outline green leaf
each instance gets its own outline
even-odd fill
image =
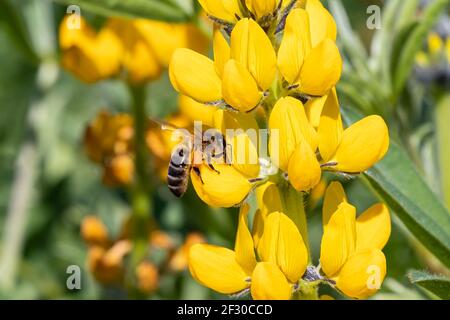
[[[98,14],[108,16],[119,16],[131,18],[143,18],[155,20],[159,20],[173,22],[184,22],[189,20],[189,15],[177,4],[171,0],[53,0],[59,3],[70,5],[78,5],[81,9],[81,13],[85,10]]]
[[[450,213],[425,182],[413,163],[401,146],[391,139],[389,151],[384,158],[361,176],[375,192],[394,212],[417,239],[441,261],[450,268]],[[358,115],[354,111],[343,109],[343,118],[348,125],[358,119]]]
[[[446,300],[450,300],[450,279],[444,276],[430,274],[428,273],[416,270],[412,270],[408,275],[409,280],[414,284],[422,288],[427,290],[435,295],[440,298]]]
[[[416,55],[420,50],[424,42],[427,35],[441,14],[443,13],[446,6],[450,5],[450,0],[437,0],[430,3],[424,12],[419,25],[413,30],[405,43],[401,52],[397,60],[398,62],[394,74],[394,97],[397,97],[401,93],[414,65],[414,59]]]

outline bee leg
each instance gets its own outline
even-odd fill
[[[218,174],[220,174],[220,172],[214,168],[214,166],[210,163],[208,163],[208,167],[214,171]]]
[[[195,167],[192,168],[192,169],[194,172],[199,178],[202,184],[204,184],[203,180],[201,176],[201,174],[199,168]]]

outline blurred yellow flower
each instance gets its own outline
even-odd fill
[[[147,294],[154,292],[158,288],[159,284],[159,272],[157,267],[152,263],[148,261],[143,261],[137,266],[136,270],[137,286],[140,291]]]
[[[112,114],[103,110],[97,116],[88,126],[85,131],[84,140],[84,144],[87,155],[93,161],[104,167],[103,182],[107,185],[113,186],[120,185],[126,185],[131,183],[134,175],[133,150],[133,139],[134,131],[132,118],[127,114]]]
[[[327,189],[324,200],[323,217],[323,223],[324,231],[321,246],[320,262],[322,270],[328,277],[336,282],[336,287],[349,297],[361,299],[371,296],[380,288],[386,273],[386,261],[382,250],[389,238],[391,230],[391,225],[389,212],[386,206],[380,203],[371,207],[356,218],[356,208],[348,203],[343,189],[339,182],[333,182]]]
[[[109,78],[115,76],[120,70],[121,63],[120,60],[123,53],[123,48],[120,40],[115,33],[108,29],[103,29],[97,33],[89,26],[85,20],[81,17],[81,29],[70,29],[67,17],[62,20],[60,25],[59,36],[62,53],[62,57],[61,62],[64,68],[72,73],[81,80],[85,82],[90,83]]]
[[[85,20],[81,18],[81,29],[71,29],[67,23],[67,17],[60,24],[60,44],[62,51],[62,63],[64,67],[83,81],[90,83],[116,76],[123,70],[126,78],[130,83],[135,84],[153,80],[159,77],[163,69],[167,67],[173,52],[176,48],[187,47],[204,53],[207,48],[207,38],[197,28],[190,24],[172,24],[142,19],[136,19],[110,18],[101,29],[97,32],[90,28]]]

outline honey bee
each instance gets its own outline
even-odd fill
[[[169,190],[178,198],[182,197],[187,191],[191,170],[203,181],[200,172],[199,165],[206,164],[212,170],[220,174],[214,167],[213,163],[229,163],[227,155],[230,153],[224,136],[219,130],[211,128],[204,129],[195,127],[194,134],[184,129],[176,132],[181,133],[182,141],[175,147],[171,155],[168,168],[167,181]],[[162,127],[163,130],[178,130],[174,126],[163,124]]]

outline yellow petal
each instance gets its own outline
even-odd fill
[[[172,57],[169,69],[169,73],[172,84],[177,91],[194,99],[199,102],[208,102],[220,100],[222,98],[221,85],[221,81],[215,70],[214,62],[204,56],[189,49],[182,48],[175,51]]]
[[[215,111],[214,116],[214,125],[213,127],[221,131],[225,136],[227,133],[227,129],[236,130],[241,129],[245,131],[252,129],[257,132],[259,128],[255,118],[252,114],[244,113],[238,113],[230,111],[220,109]]]
[[[222,86],[222,91],[225,102],[240,112],[247,112],[253,110],[260,102],[262,95],[259,91],[256,83],[252,76],[240,63],[233,59],[232,59],[225,63]]]
[[[305,10],[301,9],[293,9],[287,18],[282,41],[278,53],[278,66],[281,73],[288,83],[293,84],[298,80],[303,63],[311,49],[311,40],[309,30],[309,19]]]
[[[326,190],[324,198],[323,209],[322,214],[323,212],[323,225],[324,227],[328,224],[329,220],[332,215],[338,208],[340,204],[344,202],[348,202],[345,192],[340,182],[336,181],[332,181]]]
[[[447,62],[448,64],[450,61],[450,37],[448,38],[447,38],[445,47],[445,51]]]
[[[148,44],[157,58],[159,64],[165,67],[169,65],[172,55],[177,48],[188,48],[201,53],[206,53],[209,45],[209,40],[198,28],[191,24],[185,23],[179,23],[175,24],[159,21],[144,19],[133,19],[131,21],[141,36]]]
[[[222,78],[224,68],[226,63],[230,58],[230,49],[229,45],[223,36],[220,29],[216,28],[214,32],[213,43],[214,58],[214,62],[216,69],[216,73]]]
[[[236,15],[242,16],[240,12],[239,5],[239,0],[223,0],[219,1],[215,0],[198,0],[198,1],[208,15],[225,21],[232,22],[236,22]]]
[[[182,114],[188,118],[192,122],[197,121],[201,121],[203,125],[210,127],[214,127],[214,114],[217,110],[217,108],[210,106],[197,102],[191,98],[190,98],[181,94],[178,100],[178,105]]]
[[[61,40],[63,45],[68,47],[63,50],[62,59],[62,64],[64,68],[71,72],[81,80],[88,83],[99,81],[114,76],[120,71],[121,59],[123,52],[123,48],[119,39],[112,31],[107,28],[103,29],[97,35],[90,33],[92,32],[87,26],[78,32],[72,33],[72,30],[66,31],[62,31]],[[65,30],[66,26],[62,27],[62,30]]]
[[[241,173],[232,166],[225,164],[214,164],[214,168],[219,172],[213,170],[206,165],[200,165],[198,168],[200,174],[200,178],[195,172],[195,170],[191,170],[191,177],[192,183],[198,195],[204,202],[213,207],[231,207],[240,204],[247,196],[253,186]]]
[[[312,47],[314,47],[322,41],[327,38],[335,41],[337,32],[336,24],[333,18],[330,13],[326,10],[319,0],[307,0],[305,8],[309,16],[311,28],[310,27],[311,33]]]
[[[258,252],[260,257],[263,261],[276,263],[286,276],[291,283],[296,283],[305,272],[308,260],[308,255],[306,247],[301,235],[295,223],[283,213],[279,212],[274,212],[267,215],[264,225],[264,231],[259,243]]]
[[[289,160],[295,149],[303,137],[315,152],[318,142],[318,138],[316,132],[309,122],[306,116],[303,104],[297,99],[290,97],[278,99],[271,113],[269,120],[269,128],[271,131],[278,130],[279,135],[279,139],[271,139],[269,145],[271,158],[275,165],[278,165],[280,169],[287,171]]]
[[[390,237],[391,229],[391,222],[388,208],[384,204],[380,203],[371,207],[359,216],[356,221],[356,250],[359,251],[365,249],[377,248],[381,250],[385,245]]]
[[[350,173],[357,173],[365,171],[381,159],[386,154],[389,144],[389,135],[387,126],[383,119],[379,116],[372,115],[365,118],[355,123],[345,130],[342,137],[341,142],[335,154],[330,161],[338,164],[330,169]]]
[[[275,183],[269,181],[260,186],[256,188],[256,195],[258,207],[261,211],[261,213],[264,218],[270,213],[277,211],[283,211],[283,209],[280,195],[280,191]]]
[[[334,154],[342,138],[344,130],[340,113],[338,100],[336,90],[337,89],[333,88],[328,96],[324,105],[320,120],[318,132],[319,140],[319,148],[320,154],[324,162],[327,162]]]
[[[330,218],[328,223],[324,229],[321,246],[320,262],[323,270],[328,277],[332,277],[337,274],[348,258],[355,250],[356,235],[355,234],[355,225],[356,211],[355,207],[345,202],[340,204],[336,212],[334,212]]]
[[[260,169],[257,146],[258,140],[257,134],[255,131],[254,135],[250,136],[251,132],[238,129],[231,135],[233,136],[227,135],[226,139],[228,146],[227,152],[232,155],[226,154],[232,162],[233,167],[239,171],[244,176],[249,179],[253,179],[259,176]]]
[[[94,30],[93,30],[82,16],[79,16],[79,28],[71,28],[72,21],[70,16],[65,16],[60,25],[59,30],[59,44],[62,50],[67,49],[71,47],[72,45],[76,45],[82,41],[83,41],[83,38],[94,39],[96,35]]]
[[[236,260],[240,266],[244,269],[247,274],[251,274],[256,266],[256,259],[254,249],[253,239],[248,227],[247,221],[249,208],[249,204],[244,204],[240,210],[239,217],[239,221],[236,238],[235,247]]]
[[[317,98],[310,99],[305,105],[305,112],[307,116],[309,121],[314,128],[314,129],[318,130],[320,122],[320,119],[324,105],[328,97],[328,95],[326,95],[321,97]]]
[[[234,252],[226,248],[205,244],[194,244],[189,251],[189,270],[194,279],[203,285],[223,294],[232,294],[243,290],[250,286],[247,278],[249,277],[236,261]]]
[[[261,210],[258,209],[255,214],[253,222],[252,233],[254,247],[257,248],[260,240],[262,236],[264,228],[264,219],[265,219],[262,215]]]
[[[249,10],[255,15],[257,19],[273,14],[276,10],[278,5],[278,1],[276,0],[245,0],[246,5]]]
[[[337,284],[338,289],[348,296],[353,298],[362,299],[369,297],[378,291],[386,275],[386,260],[382,251],[378,249],[367,249],[354,255],[346,262],[341,271],[337,280]]]
[[[434,55],[439,54],[443,47],[444,46],[443,41],[439,35],[438,33],[432,32],[428,37],[427,41],[428,43],[428,48],[431,55]]]
[[[306,58],[300,73],[300,86],[299,90],[303,93],[315,96],[321,96],[327,94],[330,89],[336,85],[340,78],[342,70],[342,60],[338,49],[335,43],[329,39],[325,39],[315,47],[314,47]]]
[[[256,81],[261,91],[266,91],[271,85],[275,77],[277,69],[276,64],[276,54],[268,37],[258,24],[253,20],[245,18],[240,20],[235,26],[231,35],[231,57],[241,63],[243,67],[247,69]]]
[[[321,174],[321,170],[319,162],[318,162],[315,154],[312,150],[308,143],[303,139],[299,144],[295,150],[289,161],[288,172],[289,180],[293,187],[298,191],[309,192],[313,188],[320,182]]]
[[[282,271],[278,268],[276,264],[268,262],[262,262],[257,264],[252,276],[251,287],[251,295],[254,300],[286,300],[290,299],[292,290],[291,287]]]

